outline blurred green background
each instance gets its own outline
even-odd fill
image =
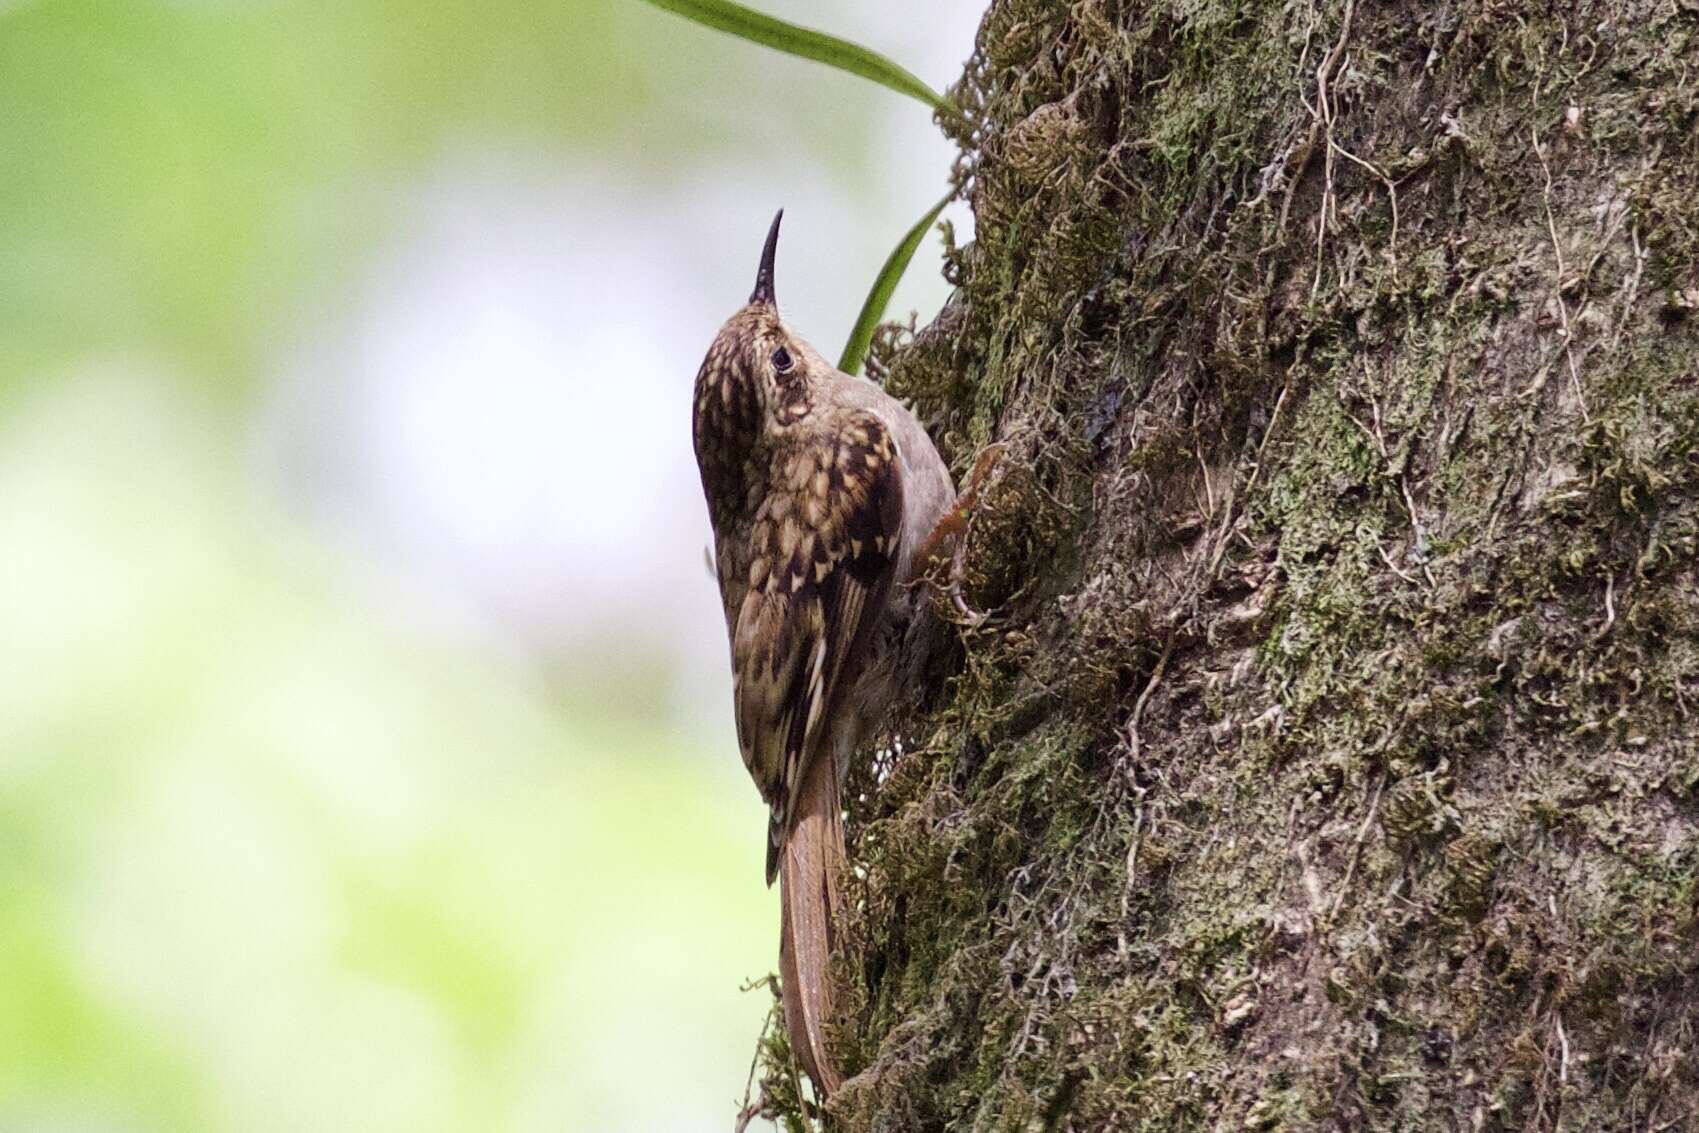
[[[777,901],[760,883],[765,817],[731,737],[723,626],[702,554],[708,536],[688,440],[688,388],[716,325],[745,299],[772,209],[788,209],[777,282],[788,318],[835,356],[879,263],[942,188],[951,155],[923,107],[870,84],[738,43],[629,0],[435,3],[204,1],[0,3],[0,1130],[682,1130],[728,1128],[769,998],[738,987],[775,963]],[[858,39],[944,87],[970,51],[979,3],[773,3],[766,10]],[[893,314],[942,302],[934,238],[897,292]]]

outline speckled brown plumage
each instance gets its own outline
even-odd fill
[[[781,323],[773,297],[772,272],[779,221],[774,218],[751,301],[728,320],[707,353],[695,384],[693,438],[715,540],[715,562],[731,648],[737,733],[745,765],[770,809],[766,879],[782,879],[781,971],[791,1042],[820,1089],[833,1090],[840,1079],[824,1047],[823,1021],[831,1011],[826,969],[843,847],[837,790],[851,752],[889,705],[909,625],[926,616],[914,583],[922,565],[917,553],[956,501],[951,477],[931,441],[910,412],[871,382],[839,371]]]

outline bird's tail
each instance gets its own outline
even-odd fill
[[[830,1095],[843,1081],[825,1045],[825,1021],[831,1017],[834,999],[829,969],[835,919],[839,910],[837,884],[845,854],[836,770],[830,756],[812,759],[793,812],[793,825],[780,853],[779,867],[782,908],[780,970],[786,1024],[792,1046],[821,1093]]]

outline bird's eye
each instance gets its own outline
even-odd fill
[[[794,362],[788,351],[783,347],[778,347],[771,356],[771,362],[776,371],[782,374],[787,373],[792,369]]]

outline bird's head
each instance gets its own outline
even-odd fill
[[[799,417],[807,411],[810,385],[833,374],[836,370],[808,343],[785,326],[778,312],[774,282],[774,266],[783,210],[773,220],[762,251],[754,288],[746,305],[725,322],[709,350],[697,380],[697,414],[739,416],[755,411],[777,426]]]

